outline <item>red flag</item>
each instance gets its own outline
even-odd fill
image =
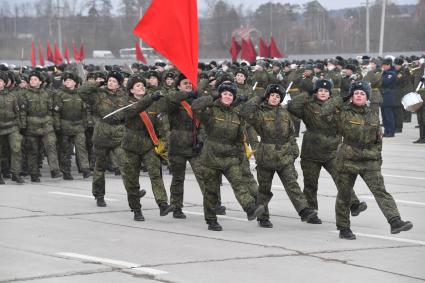
[[[76,61],[81,61],[79,53],[77,50],[74,40],[72,44],[73,45],[73,49],[74,59]]]
[[[64,57],[67,61],[67,64],[70,64],[70,57],[68,47],[66,41],[64,41],[64,45],[63,49]]]
[[[241,49],[241,47],[235,39],[236,38],[232,37],[232,44],[230,49],[229,50],[230,55],[231,53],[232,61],[237,61],[237,57]]]
[[[133,30],[133,33],[169,60],[191,81],[196,89],[197,84],[198,60],[198,25],[197,4],[197,0],[172,0],[153,0],[152,3],[141,20]]]
[[[274,36],[271,36],[270,43],[270,57],[275,58],[282,58],[283,56],[281,52],[279,50],[273,37]]]
[[[260,57],[269,58],[270,58],[270,49],[268,45],[265,42],[261,36],[260,38],[259,49]]]
[[[58,44],[55,40],[54,51],[54,62],[57,66],[58,65],[62,64],[62,56],[59,49]]]
[[[36,53],[34,40],[32,40],[31,56],[31,63],[34,68],[36,65]]]
[[[249,43],[249,47],[251,51],[249,52],[251,52],[251,56],[254,58],[251,62],[255,61],[257,56],[257,53],[254,46],[252,41],[251,38],[249,38],[248,43]]]
[[[49,61],[53,63],[55,62],[52,50],[51,48],[50,41],[47,41],[47,54],[46,58],[48,62]]]
[[[39,41],[39,47],[38,45],[39,53],[39,62],[41,66],[44,66],[45,64],[43,54],[43,50],[41,41]]]
[[[136,40],[135,42],[136,56],[136,58],[137,60],[143,62],[145,64],[147,64],[147,62],[143,54],[139,44]]]
[[[84,61],[85,57],[84,45],[83,42],[81,42],[80,47],[79,57],[80,61]]]

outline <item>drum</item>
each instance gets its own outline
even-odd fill
[[[401,102],[405,109],[406,110],[411,112],[415,112],[423,105],[423,101],[421,97],[418,93],[414,92],[410,92],[403,97]]]

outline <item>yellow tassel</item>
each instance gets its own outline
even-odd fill
[[[255,150],[251,150],[248,144],[249,143],[244,142],[244,150],[246,155],[249,160],[251,157],[255,152]]]

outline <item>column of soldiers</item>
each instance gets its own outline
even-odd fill
[[[42,161],[46,155],[52,178],[74,179],[71,173],[71,158],[75,151],[77,168],[85,179],[93,175],[92,192],[99,207],[105,207],[105,171],[110,170],[122,176],[128,196],[128,203],[136,221],[144,221],[140,200],[146,192],[139,183],[140,170],[148,171],[154,195],[162,217],[172,212],[175,219],[186,219],[183,209],[186,162],[190,163],[203,197],[205,219],[209,230],[220,231],[222,227],[217,220],[217,214],[225,214],[225,207],[221,205],[220,185],[223,175],[228,179],[238,201],[250,220],[257,219],[259,227],[272,228],[268,205],[272,197],[271,184],[275,172],[278,174],[292,203],[303,221],[312,224],[319,224],[317,194],[320,171],[323,166],[331,175],[338,191],[336,204],[337,224],[341,238],[354,239],[355,235],[350,230],[348,213],[355,217],[367,209],[366,203],[359,201],[354,192],[353,174],[359,174],[367,181],[375,175],[364,175],[363,168],[379,173],[381,166],[367,165],[370,157],[380,160],[380,147],[374,148],[376,155],[358,154],[359,158],[351,169],[338,163],[341,144],[345,144],[355,153],[368,151],[371,143],[382,143],[379,130],[375,134],[376,140],[353,140],[343,124],[350,120],[341,117],[341,113],[351,113],[353,105],[365,109],[378,119],[364,122],[379,128],[379,111],[385,130],[382,137],[391,137],[402,130],[403,122],[409,122],[410,116],[401,106],[402,97],[424,81],[424,58],[410,57],[345,59],[338,57],[322,61],[298,61],[258,60],[254,64],[222,62],[199,63],[198,89],[194,90],[192,84],[170,64],[157,62],[153,67],[135,63],[127,73],[118,66],[106,66],[103,71],[97,66],[87,65],[85,78],[78,77],[75,66],[30,70],[20,69],[17,73],[3,65],[0,74],[0,136],[2,176],[23,184],[23,176],[29,174],[32,182],[40,182]],[[411,229],[412,223],[402,221],[390,195],[386,192],[383,182],[369,185],[379,204],[384,202],[387,207],[381,207],[394,233]],[[298,184],[294,162],[300,153],[295,138],[299,136],[301,120],[306,126],[301,151],[301,164],[304,180],[303,191]],[[416,143],[425,143],[425,114],[423,105],[417,112],[420,136]],[[169,200],[162,179],[162,165],[167,165],[172,175]],[[258,184],[252,174],[249,161],[250,156],[255,157]],[[364,96],[364,102],[353,102],[356,94]],[[425,91],[419,90],[423,97]]]

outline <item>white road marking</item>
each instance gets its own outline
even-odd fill
[[[60,253],[56,253],[59,255],[65,257],[84,260],[95,262],[99,262],[105,264],[116,266],[123,268],[129,268],[135,270],[153,275],[156,275],[167,274],[168,272],[161,270],[151,268],[143,267],[142,268],[140,264],[105,258],[97,257],[74,253],[62,252]]]
[[[396,203],[409,204],[416,205],[425,206],[425,203],[419,202],[410,201],[394,199]],[[370,199],[374,200],[375,198],[372,196],[360,196],[361,199]]]
[[[69,193],[57,192],[52,191],[48,193],[54,194],[68,196],[78,197],[85,198],[89,198],[93,199],[93,196],[78,194]],[[118,201],[120,200],[108,198],[103,198],[107,201],[113,201],[111,202]]]
[[[216,216],[220,219],[227,219],[239,221],[244,222],[248,222],[248,220],[243,218],[229,217],[231,216],[222,215],[218,215]],[[194,215],[204,216],[204,213],[188,211],[184,210],[186,211],[183,211],[184,213]]]
[[[414,240],[402,238],[398,238],[394,237],[384,236],[372,234],[359,233],[355,232],[354,234],[360,236],[372,238],[381,239],[399,242],[409,243],[413,244],[417,244],[425,246],[425,242],[423,241]],[[336,233],[340,233],[337,231],[331,231],[329,232]]]
[[[420,177],[406,176],[397,175],[383,174],[384,177],[388,177],[401,178],[408,179],[421,180],[425,180],[425,178]]]

